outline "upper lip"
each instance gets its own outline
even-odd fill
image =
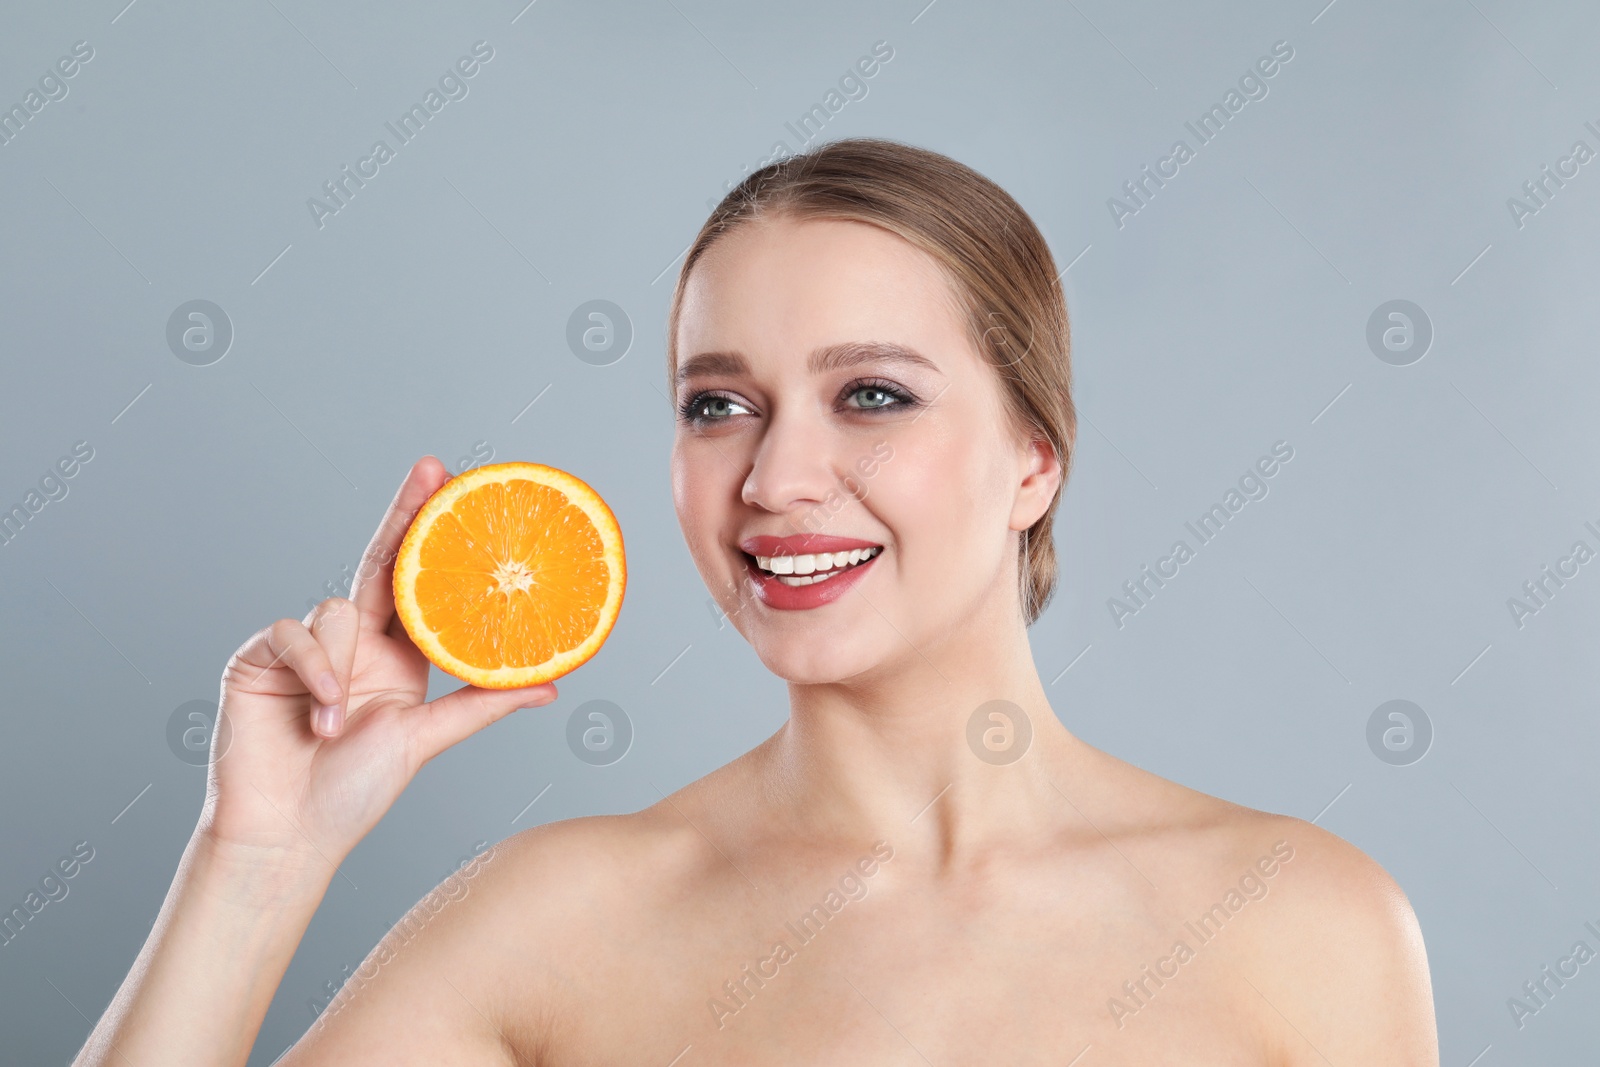
[[[817,534],[794,534],[781,537],[766,535],[752,536],[740,542],[740,548],[748,554],[761,557],[846,552],[851,550],[881,547],[880,543],[866,540]]]

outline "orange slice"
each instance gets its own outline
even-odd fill
[[[617,519],[599,495],[583,481],[561,470],[529,461],[483,465],[454,477],[431,496],[412,521],[395,561],[394,596],[397,615],[419,650],[440,669],[477,687],[504,689],[542,684],[572,671],[592,657],[606,640],[618,616],[626,583],[624,547]]]

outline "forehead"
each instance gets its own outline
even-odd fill
[[[968,347],[959,297],[936,260],[901,237],[875,225],[849,220],[817,219],[766,219],[740,225],[717,241],[696,263],[685,286],[676,342],[680,361],[702,351],[739,351],[758,361],[767,357],[800,357],[823,345],[849,341],[879,340],[907,344],[943,364]]]

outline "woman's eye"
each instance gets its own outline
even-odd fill
[[[685,417],[693,420],[720,421],[731,415],[742,412],[749,413],[749,409],[729,397],[713,394],[702,394],[691,399],[685,406],[684,411]]]
[[[727,421],[733,416],[755,414],[750,408],[734,398],[716,393],[698,393],[686,400],[680,409],[680,417],[691,425]],[[846,388],[844,395],[846,406],[862,410],[882,410],[891,407],[913,407],[916,403],[915,398],[887,384],[860,383]]]
[[[860,400],[855,406],[866,410],[883,408],[908,403],[908,397],[886,388],[874,385],[860,385],[851,390],[849,395]]]

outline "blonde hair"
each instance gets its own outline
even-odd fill
[[[1018,570],[1019,592],[1025,623],[1031,627],[1053,596],[1059,575],[1052,526],[1074,452],[1076,414],[1071,392],[1069,325],[1063,292],[1049,247],[1028,214],[1001,186],[965,165],[939,153],[885,139],[851,138],[829,142],[770,164],[750,174],[720,202],[702,226],[679,271],[667,324],[667,377],[670,396],[677,367],[676,337],[683,296],[692,267],[718,239],[738,225],[764,218],[851,220],[878,225],[931,255],[941,265],[966,311],[973,345],[1001,377],[1008,418],[1019,436],[1044,438],[1062,467],[1061,483],[1044,514],[1021,535]]]

